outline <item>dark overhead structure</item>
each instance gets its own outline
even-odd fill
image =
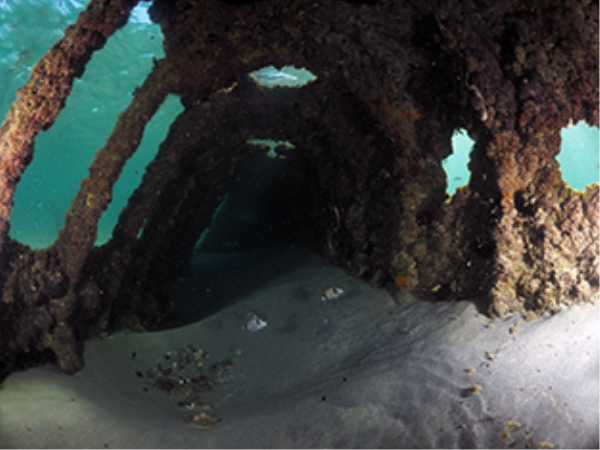
[[[558,310],[560,306],[591,301],[599,292],[599,189],[597,183],[578,193],[563,182],[556,157],[560,149],[560,129],[579,120],[598,127],[598,3],[589,1],[418,1],[275,0],[236,2],[209,0],[154,0],[150,16],[163,28],[165,54],[135,93],[103,147],[98,151],[66,217],[65,226],[53,246],[35,251],[7,237],[14,189],[32,157],[36,133],[51,127],[69,95],[74,78],[83,76],[87,61],[127,19],[137,0],[94,0],[35,67],[0,129],[0,372],[54,360],[63,371],[73,373],[83,367],[81,345],[86,338],[124,326],[135,328],[154,323],[168,301],[168,288],[189,262],[196,243],[232,184],[244,176],[260,148],[246,143],[253,138],[291,141],[292,177],[302,188],[304,201],[286,211],[299,240],[376,287],[390,287],[399,300],[408,292],[440,299],[483,298],[492,317],[518,313],[531,317]],[[98,219],[111,201],[112,187],[140,143],[146,125],[169,93],[181,96],[184,107],[119,219],[109,243],[94,247]],[[451,136],[457,128],[466,129],[475,143],[470,158],[470,183],[448,199],[442,160],[451,153]],[[300,88],[265,88],[247,75],[267,65],[307,67],[318,79]]]

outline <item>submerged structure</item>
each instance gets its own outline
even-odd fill
[[[520,313],[533,318],[566,305],[591,301],[599,292],[599,184],[579,193],[563,182],[556,157],[560,149],[560,130],[572,121],[599,126],[598,3],[585,0],[557,2],[388,0],[355,2],[337,0],[232,2],[213,0],[154,0],[149,11],[164,33],[165,59],[157,60],[91,165],[73,202],[58,240],[46,249],[34,250],[8,237],[14,189],[33,155],[35,134],[51,127],[69,95],[74,79],[83,76],[88,60],[127,19],[137,0],[94,0],[35,67],[0,129],[0,373],[51,360],[69,374],[83,368],[81,348],[84,339],[124,326],[139,328],[155,322],[168,302],[168,287],[187,266],[198,240],[234,183],[246,176],[260,147],[247,142],[252,139],[290,141],[295,148],[276,147],[275,154],[285,155],[296,193],[287,198],[299,204],[286,207],[288,227],[303,243],[376,287],[389,287],[400,301],[408,292],[444,300],[482,297],[491,316]],[[98,220],[110,202],[112,189],[126,163],[139,145],[146,125],[168,94],[179,95],[184,107],[122,213],[109,242],[95,247]],[[476,142],[470,157],[470,183],[448,199],[442,160],[451,153],[451,136],[460,127]],[[318,79],[300,88],[263,88],[249,74],[267,65],[305,67]]]

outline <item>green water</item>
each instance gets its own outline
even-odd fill
[[[253,77],[261,84],[269,87],[280,86],[289,86],[298,87],[315,80],[316,76],[306,69],[287,66],[282,67],[280,71],[271,65],[260,70],[249,74]]]
[[[586,125],[583,121],[575,125],[571,125],[561,131],[561,150],[557,158],[559,163],[563,178],[572,188],[583,191],[587,185],[600,182],[600,165],[599,161],[600,151],[600,136],[598,127]],[[453,195],[456,189],[468,183],[470,175],[467,165],[469,161],[469,155],[474,143],[464,130],[458,130],[452,138],[453,154],[443,161],[443,166],[447,174],[448,180],[447,193]]]
[[[64,217],[97,150],[101,148],[114,126],[118,116],[130,103],[132,90],[141,84],[151,69],[153,58],[163,58],[162,35],[158,26],[150,22],[147,13],[148,4],[142,3],[134,10],[130,22],[109,39],[105,48],[95,53],[82,78],[75,81],[73,90],[55,124],[48,132],[40,133],[36,139],[34,158],[17,187],[11,223],[11,236],[36,248],[47,246],[55,240],[64,223]],[[84,7],[84,2],[30,1],[11,4],[10,8],[5,4],[1,11],[1,45],[0,72],[3,80],[0,101],[0,113],[4,117],[14,99],[16,89],[26,83],[32,66],[62,34],[65,27],[76,20],[78,14]],[[127,165],[121,178],[115,186],[112,203],[99,222],[97,243],[102,243],[108,239],[120,211],[141,179],[146,165],[154,156],[172,121],[182,108],[177,98],[169,97],[149,124],[139,149]]]
[[[468,184],[470,176],[470,172],[468,168],[469,157],[474,141],[468,135],[465,130],[457,130],[452,139],[453,154],[446,158],[442,163],[444,169],[447,175],[447,193],[453,195],[457,188]]]
[[[569,126],[560,131],[562,140],[561,151],[557,158],[558,162],[560,163],[563,179],[567,181],[572,188],[579,190],[584,190],[587,185],[599,182],[600,161],[600,156],[599,131],[598,127],[591,127],[583,122],[579,122],[578,124]]]

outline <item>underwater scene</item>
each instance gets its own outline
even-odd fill
[[[38,63],[91,3],[89,24],[105,13],[106,45],[87,44],[90,57],[51,127],[35,135],[32,156],[20,158],[24,172],[0,188],[14,187],[10,226],[0,249],[0,442],[1,448],[560,448],[598,448],[599,436],[598,184],[600,180],[600,138],[597,103],[576,99],[562,110],[559,95],[539,94],[542,89],[565,91],[556,74],[535,78],[537,49],[508,51],[505,74],[518,88],[519,107],[502,109],[502,99],[482,87],[497,82],[466,55],[471,47],[438,44],[472,39],[452,30],[451,13],[482,26],[450,0],[450,11],[426,12],[425,2],[289,2],[289,11],[276,3],[196,0],[139,2],[121,24],[115,18],[136,1],[0,0],[0,113],[7,118],[0,135],[0,169],[11,161],[11,118]],[[403,55],[402,69],[376,62],[394,60],[399,52],[369,40],[410,11],[411,22],[392,27],[411,36],[393,38],[420,57]],[[598,32],[597,5],[574,3],[582,15],[581,34]],[[353,44],[369,49],[370,57],[355,56],[362,63],[324,62],[330,47],[347,49],[330,57],[349,61]],[[408,77],[388,92],[359,64],[372,64],[383,77]],[[232,48],[255,33],[257,49],[283,37],[292,43],[237,53]],[[324,34],[312,47],[296,45],[296,26]],[[314,71],[294,62],[295,51],[314,58]],[[358,29],[347,42],[337,16]],[[396,101],[390,97],[400,84],[412,93]],[[507,6],[515,30],[523,12]],[[132,148],[119,169],[106,168]],[[566,123],[560,114],[569,109],[578,120]],[[194,27],[204,11],[209,25]],[[209,55],[201,41],[220,48]],[[189,37],[177,27],[191,27]]]
[[[153,59],[163,56],[162,35],[158,26],[151,23],[147,13],[147,6],[141,5],[132,16],[127,26],[118,31],[103,51],[95,56],[86,68],[85,79],[76,80],[68,104],[51,130],[38,136],[34,161],[23,176],[16,194],[15,207],[13,211],[11,233],[15,238],[35,248],[44,248],[54,241],[63,225],[65,215],[94,154],[103,144],[114,125],[118,115],[128,104],[132,91],[150,71]],[[4,2],[0,10],[2,27],[2,55],[1,59],[3,84],[0,98],[3,114],[7,113],[15,97],[16,90],[25,84],[34,65],[55,41],[61,37],[67,25],[74,22],[86,5],[84,1],[45,2],[40,1]],[[107,241],[120,211],[141,179],[145,167],[157,152],[157,146],[164,138],[169,125],[181,109],[178,98],[168,98],[146,132],[144,141],[122,176],[110,208],[102,217],[98,239],[99,244]]]

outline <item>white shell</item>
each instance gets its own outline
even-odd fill
[[[337,287],[331,287],[326,290],[321,297],[321,300],[324,301],[336,299],[341,296],[344,292],[345,291],[341,288]]]
[[[254,332],[258,331],[264,328],[268,325],[267,322],[261,319],[255,314],[251,314],[249,319],[245,326],[246,331]]]

